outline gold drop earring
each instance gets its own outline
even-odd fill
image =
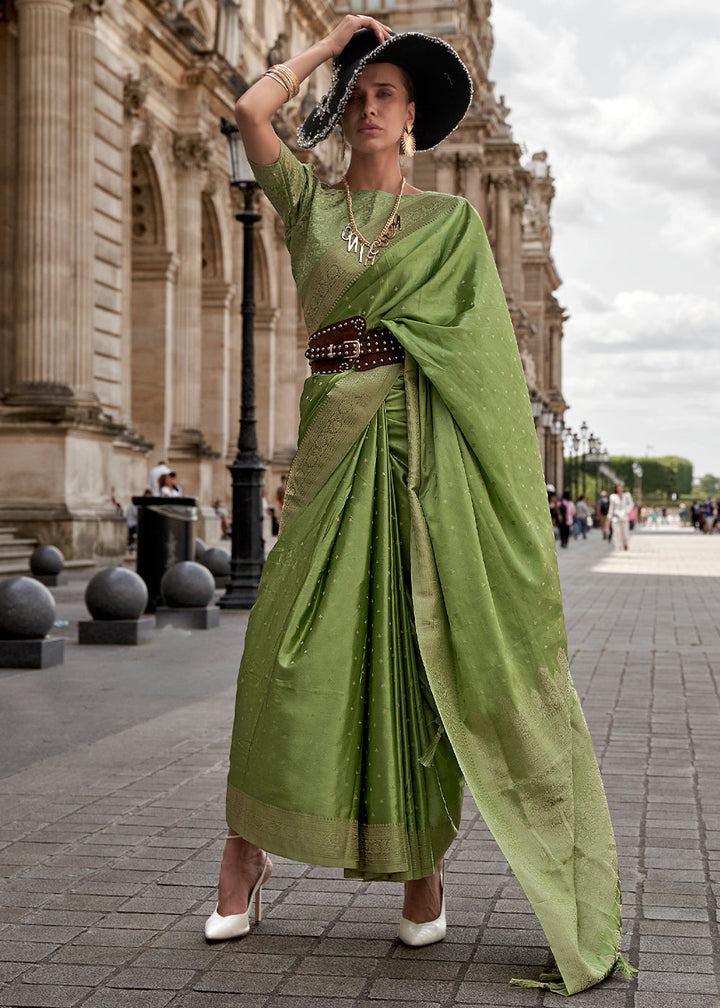
[[[416,147],[415,140],[412,130],[412,126],[409,130],[406,126],[401,137],[401,153],[405,156],[411,158],[414,156]]]

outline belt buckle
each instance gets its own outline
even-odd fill
[[[360,357],[361,353],[361,345],[360,340],[347,340],[342,343],[340,356],[346,359],[354,359]],[[353,348],[352,352],[347,350],[348,346]]]

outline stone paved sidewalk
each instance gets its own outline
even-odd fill
[[[241,942],[209,946],[202,939],[202,922],[212,908],[223,831],[223,792],[235,673],[246,617],[224,613],[220,630],[194,633],[166,629],[139,648],[78,647],[74,623],[83,614],[81,582],[56,590],[59,613],[70,622],[65,666],[41,671],[0,671],[0,802],[0,1006],[87,1006],[91,1008],[351,1008],[544,1005],[550,1007],[568,1003],[553,994],[508,987],[510,976],[533,977],[546,962],[547,948],[535,917],[470,801],[446,876],[450,929],[445,942],[421,950],[405,949],[395,939],[402,887],[343,880],[341,873],[276,859],[263,923]],[[632,984],[616,978],[572,1000],[580,1008],[717,1008],[720,959],[717,910],[720,842],[719,672],[720,668],[720,538],[671,528],[637,533],[627,553],[613,555],[595,533],[560,553],[573,672],[600,759],[617,834],[625,898],[627,955],[642,971]]]

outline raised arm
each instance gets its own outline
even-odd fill
[[[262,75],[238,100],[235,107],[235,115],[248,158],[258,164],[271,164],[276,161],[280,151],[279,140],[271,123],[272,118],[277,111],[289,98],[289,91],[275,76]],[[334,57],[340,53],[356,31],[365,27],[374,31],[380,43],[386,41],[391,36],[391,30],[385,25],[371,17],[362,15],[346,15],[330,34],[284,64],[300,83],[325,61]]]

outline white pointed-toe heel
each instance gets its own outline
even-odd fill
[[[442,899],[440,915],[432,921],[420,923],[413,922],[401,916],[398,934],[400,941],[409,946],[420,947],[439,942],[445,938],[447,929],[446,920],[444,883],[444,863],[440,869],[440,875],[442,890]]]
[[[248,909],[242,913],[225,916],[219,915],[217,903],[215,909],[205,923],[204,934],[207,941],[220,941],[243,937],[250,932],[250,922],[249,918],[251,905],[255,900],[255,920],[256,924],[262,920],[262,887],[266,879],[268,857],[266,853],[259,879],[249,894]]]

